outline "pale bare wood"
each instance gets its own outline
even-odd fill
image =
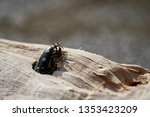
[[[61,69],[57,71],[52,75],[43,75],[35,72],[32,68],[32,63],[40,56],[43,51],[48,45],[43,45],[27,43],[8,41],[10,40],[0,39],[0,99],[150,99],[150,92],[149,90],[150,86],[149,82],[150,76],[150,70],[149,70],[137,65],[121,64],[107,59],[102,56],[91,53],[82,50],[66,48],[63,50],[67,52],[67,58],[64,63]]]

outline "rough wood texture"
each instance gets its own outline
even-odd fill
[[[0,39],[0,99],[150,99],[150,86],[149,82],[150,76],[150,70],[149,70],[137,65],[122,64],[114,62],[103,57],[99,55],[94,54],[80,50],[66,48],[64,50],[68,52],[67,59],[64,63],[63,67],[52,75],[43,75],[35,72],[32,68],[32,64],[40,55],[47,46],[47,45],[32,44],[26,43],[16,42]]]

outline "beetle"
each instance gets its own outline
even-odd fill
[[[62,48],[61,43],[54,43],[54,44],[49,46],[45,49],[43,53],[40,57],[38,61],[36,61],[32,64],[32,68],[37,72],[43,74],[48,74],[52,75],[54,71],[58,70],[61,66],[65,58],[65,51],[63,51],[63,46]]]

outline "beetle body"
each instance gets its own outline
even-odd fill
[[[33,65],[32,64],[34,70],[39,73],[44,74],[51,74],[56,70],[59,68],[60,68],[60,64],[62,63],[63,59],[64,52],[62,50],[62,46],[61,48],[60,43],[56,43],[52,45],[51,45],[45,49],[43,53],[40,57],[39,60],[34,62]]]

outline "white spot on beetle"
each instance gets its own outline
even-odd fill
[[[46,61],[46,58],[42,58],[42,61]]]
[[[41,69],[44,69],[44,67],[41,67]]]

